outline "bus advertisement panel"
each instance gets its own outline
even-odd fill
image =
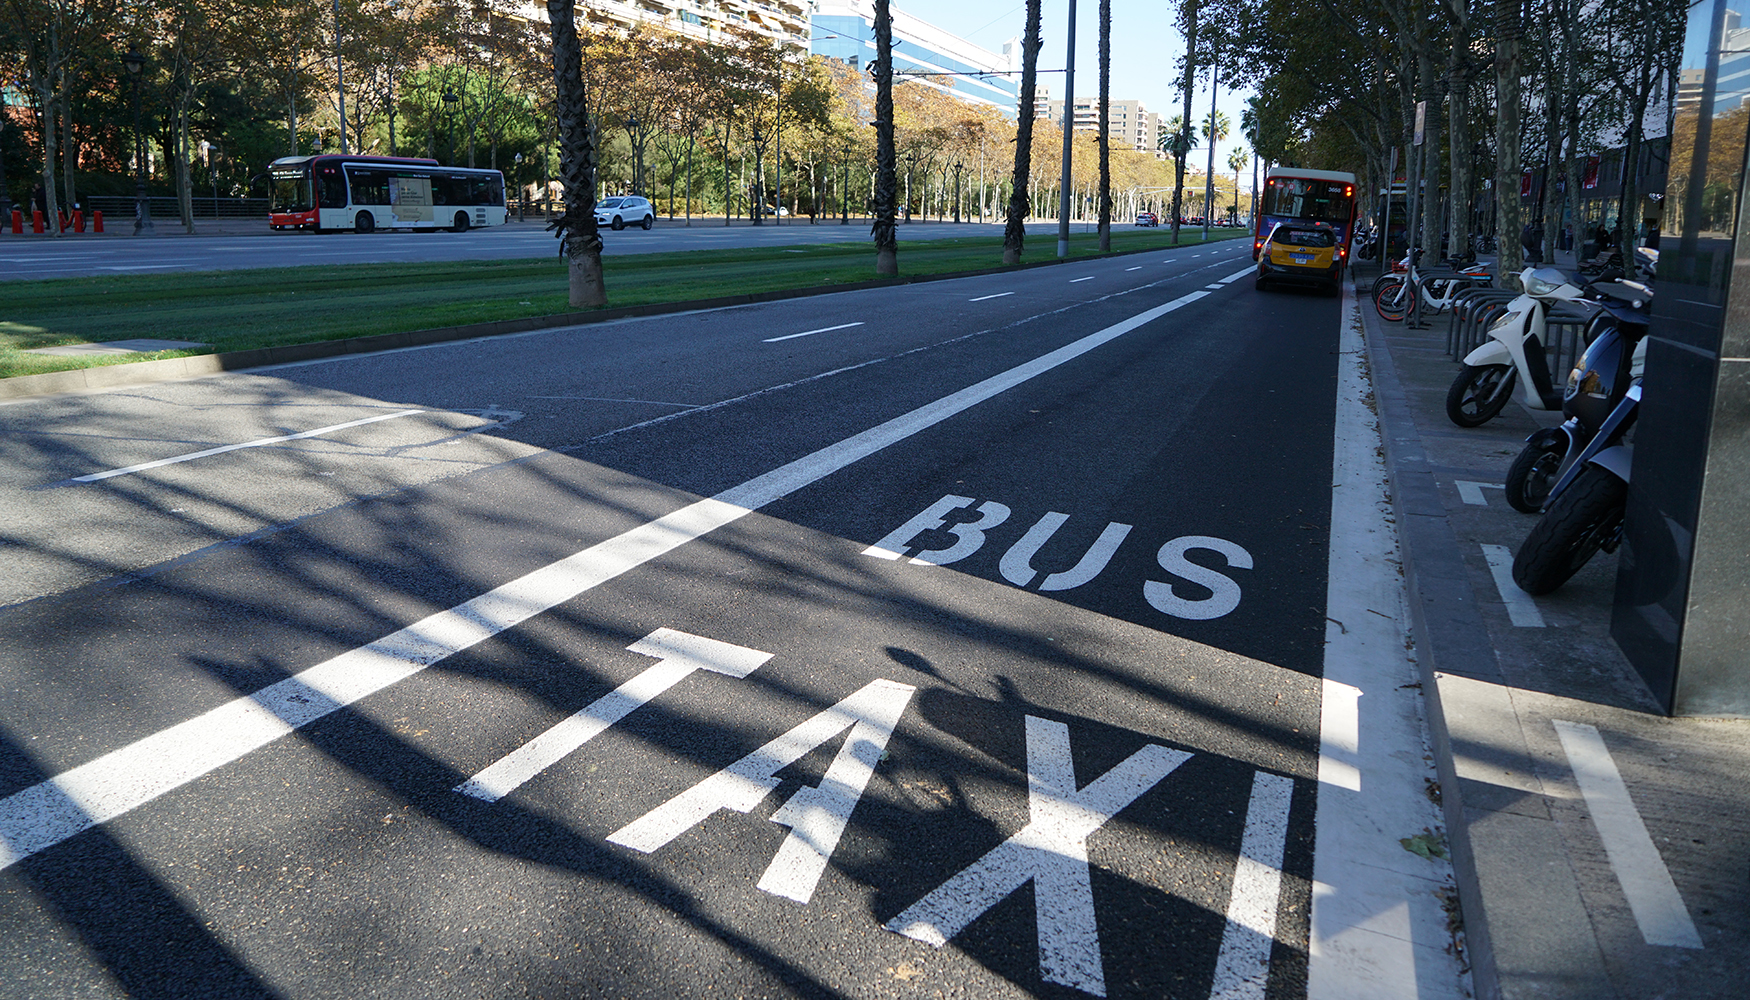
[[[1253,260],[1257,258],[1264,241],[1277,224],[1286,223],[1329,226],[1335,231],[1340,259],[1347,263],[1356,221],[1356,179],[1353,173],[1293,168],[1272,168],[1266,178],[1254,235]]]
[[[421,230],[443,229],[459,232],[506,222],[505,181],[499,170],[443,166],[431,159],[330,155],[280,158],[270,165],[271,189],[270,225],[276,230],[349,231],[365,233],[380,229]]]

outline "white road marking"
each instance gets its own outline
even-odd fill
[[[1283,861],[1293,784],[1290,778],[1259,771],[1255,775],[1227,912],[1227,921],[1219,952],[1209,1000],[1263,1000],[1268,979],[1270,954],[1274,940]]]
[[[93,482],[115,477],[243,449],[260,447],[295,440],[310,438],[358,426],[419,414],[427,411],[412,409],[389,414],[380,415],[293,434],[218,447],[108,471],[73,478],[70,482]]]
[[[1098,576],[1131,530],[1132,526],[1111,521],[1073,568],[1048,575],[1039,585],[1042,592],[1062,591],[1081,586]],[[1032,558],[1068,519],[1068,515],[1055,512],[1049,512],[1002,556],[999,567],[1005,579],[1019,587],[1026,587],[1038,573],[1031,565]]]
[[[1225,287],[1225,285],[1221,283],[1213,283],[1205,287],[1211,290],[1219,290]]]
[[[1492,576],[1508,613],[1511,623],[1517,627],[1544,628],[1546,624],[1533,598],[1517,586],[1512,577],[1513,552],[1505,546],[1488,544],[1482,544],[1482,548]]]
[[[1644,940],[1650,945],[1702,950],[1703,944],[1667,868],[1627,790],[1626,785],[1597,729],[1591,725],[1552,720],[1581,790],[1589,812]]]
[[[824,332],[830,332],[864,325],[864,321],[857,321],[814,330],[771,338],[761,341],[765,343],[772,343],[807,336]]]
[[[1453,482],[1463,503],[1470,505],[1488,505],[1482,492],[1483,488],[1496,489],[1505,489],[1505,485],[1460,480]]]
[[[970,302],[978,302],[1008,296],[1015,294],[1012,290],[1006,292],[996,293],[973,298],[968,300]]]
[[[759,889],[807,904],[915,688],[910,685],[878,679],[611,834],[607,841],[647,854],[656,851],[723,808],[746,814],[781,783],[776,773],[849,728],[851,732],[818,785],[797,790],[771,817],[772,821],[792,828],[758,885]]]
[[[1453,885],[1450,864],[1441,858],[1420,858],[1403,849],[1399,838],[1441,829],[1441,814],[1425,793],[1436,772],[1426,757],[1427,736],[1417,667],[1405,653],[1407,609],[1377,417],[1368,405],[1373,388],[1368,381],[1357,296],[1344,288],[1334,429],[1329,553],[1311,919],[1307,950],[1306,1000],[1456,1000],[1469,995],[1465,972],[1437,938],[1448,921],[1437,893]]]
[[[1124,269],[1128,272],[1142,269],[1141,266],[1137,266]]]
[[[1192,549],[1213,551],[1223,556],[1229,567],[1250,570],[1255,564],[1247,550],[1233,542],[1210,536],[1184,536],[1167,541],[1157,552],[1157,564],[1175,576],[1210,590],[1209,598],[1187,599],[1177,596],[1171,584],[1145,580],[1142,591],[1149,604],[1163,613],[1189,620],[1208,620],[1225,616],[1237,608],[1242,596],[1242,589],[1233,579],[1217,571],[1185,559],[1185,553]]]
[[[772,654],[662,627],[626,649],[660,661],[454,788],[455,792],[493,803],[574,751],[624,717],[700,669],[742,679],[771,658]]]
[[[93,759],[0,800],[0,870],[166,794],[339,709],[412,676],[455,653],[471,647],[833,473],[1208,295],[1200,290],[1152,308],[708,498],[603,541],[373,642],[319,663],[277,683]]]
[[[1081,278],[1073,279],[1068,283],[1077,283],[1089,280],[1093,280],[1094,276],[1087,276]]]
[[[939,948],[993,906],[1031,880],[1034,886],[1040,969],[1044,981],[1070,986],[1100,997],[1106,994],[1087,855],[1087,838],[1125,807],[1147,792],[1192,755],[1150,743],[1078,792],[1066,724],[1030,716],[1025,716],[1030,821],[1015,834],[891,920],[886,929]]]
[[[1251,276],[1255,273],[1254,269],[1249,267],[1245,269],[1220,279],[1220,284],[1226,285],[1246,277]]]

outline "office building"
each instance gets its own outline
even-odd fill
[[[893,14],[894,69],[902,78],[935,88],[964,101],[999,109],[1012,116],[1018,111],[1020,44],[1018,37],[1004,44],[1002,53],[995,53],[962,39],[896,7]],[[875,56],[873,0],[816,0],[812,4],[812,52],[864,68]]]
[[[1128,100],[1109,101],[1108,130],[1112,144],[1147,152],[1155,152],[1159,125],[1159,114],[1148,111],[1140,101]],[[1100,103],[1095,98],[1078,98],[1073,104],[1074,128],[1094,132],[1098,130]],[[1064,115],[1064,101],[1058,100],[1046,102],[1047,115],[1050,121],[1061,125]]]

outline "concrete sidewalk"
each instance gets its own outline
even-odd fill
[[[1377,268],[1355,275],[1405,556],[1413,628],[1435,743],[1475,985],[1481,998],[1576,1000],[1741,997],[1750,930],[1740,916],[1750,885],[1750,723],[1666,718],[1608,634],[1617,557],[1601,554],[1559,591],[1533,600],[1511,584],[1510,561],[1536,519],[1508,508],[1498,487],[1527,434],[1562,417],[1514,404],[1483,428],[1459,429],[1445,415],[1444,400],[1459,363],[1445,354],[1448,316],[1435,316],[1425,331],[1383,321],[1365,298]]]

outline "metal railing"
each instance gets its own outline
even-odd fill
[[[217,198],[195,195],[190,202],[195,220],[222,218],[251,218],[265,221],[269,211],[269,200],[265,198]],[[133,196],[90,196],[81,199],[81,206],[88,215],[95,211],[102,211],[109,226],[117,221],[135,218],[136,200]],[[176,219],[181,217],[177,198],[169,196],[153,196],[146,199],[152,219]]]

